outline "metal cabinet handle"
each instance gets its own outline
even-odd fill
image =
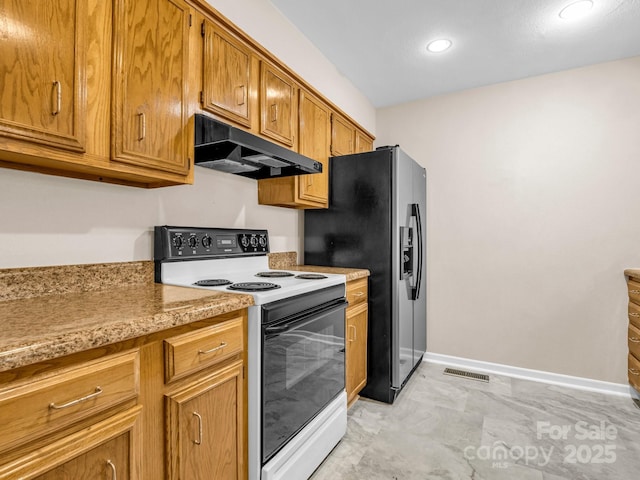
[[[54,93],[53,97],[52,114],[55,116],[61,112],[62,97],[61,82],[59,81],[54,81],[53,83]]]
[[[356,341],[357,337],[357,330],[355,326],[353,325],[351,325],[349,326],[350,332],[353,332],[353,335],[350,335],[349,341],[351,342]]]
[[[637,369],[631,368],[628,369],[628,370],[630,374],[634,375],[635,376],[639,376],[640,374],[640,373]]]
[[[110,467],[112,475],[112,480],[117,480],[117,472],[115,464],[109,459],[106,463]]]
[[[635,289],[633,290],[629,290],[629,293],[634,294],[640,294],[640,290]]]
[[[94,393],[89,394],[80,398],[70,401],[61,405],[58,405],[53,402],[49,404],[49,409],[62,409],[70,407],[86,401],[96,397],[100,395],[103,391],[100,386],[96,386]]]
[[[360,292],[356,292],[355,291],[354,296],[359,297],[366,295],[363,293],[365,292],[358,291]]]
[[[198,413],[194,411],[193,414],[198,420],[198,438],[195,440],[193,440],[193,443],[197,445],[201,445],[202,443],[203,431],[203,427],[202,416]]]
[[[640,317],[640,314],[638,313],[629,313],[628,315],[632,317]]]
[[[224,348],[228,345],[226,342],[221,342],[219,346],[211,348],[212,349],[206,350],[198,350],[198,354],[208,354],[218,350],[220,350]]]
[[[241,85],[236,88],[236,101],[237,105],[244,105],[244,104],[246,100],[246,89],[245,85]]]
[[[629,341],[633,343],[640,343],[640,339],[634,336],[635,337],[629,337]]]
[[[277,120],[277,104],[272,104],[270,108],[271,110],[271,122],[276,122]]]
[[[138,140],[140,141],[145,139],[146,135],[146,116],[144,112],[142,112],[138,114],[139,120],[139,135]]]

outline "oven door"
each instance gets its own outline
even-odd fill
[[[345,309],[348,304],[343,298],[296,316],[290,316],[286,319],[263,325],[262,398],[262,465],[266,462],[345,388]]]

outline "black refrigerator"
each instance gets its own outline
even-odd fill
[[[370,269],[369,293],[368,380],[360,395],[388,403],[392,403],[422,359],[426,349],[426,225],[425,221],[426,201],[426,171],[397,146],[380,148],[370,152],[330,158],[330,189],[329,208],[324,210],[306,210],[304,216],[304,264]]]

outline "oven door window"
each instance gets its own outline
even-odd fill
[[[294,435],[308,423],[315,415],[345,388],[345,330],[344,303],[324,311],[292,321],[263,327],[262,416],[262,459],[264,464]]]

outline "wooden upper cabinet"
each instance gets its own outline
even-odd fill
[[[261,68],[260,93],[261,116],[260,133],[290,147],[294,146],[297,122],[296,99],[297,86],[291,78],[275,66],[263,61]]]
[[[327,206],[329,188],[328,175],[331,133],[331,113],[327,105],[311,94],[301,90],[300,95],[299,118],[299,153],[307,156],[322,163],[323,167],[322,173],[318,174],[303,175],[298,177],[299,185],[299,195],[301,199],[320,203],[321,206]]]
[[[332,129],[331,152],[332,156],[335,156],[351,154],[355,152],[355,147],[354,143],[355,139],[355,128],[352,124],[342,117],[334,113],[332,116]]]
[[[3,0],[0,5],[0,135],[69,150],[81,152],[85,150],[86,98],[86,40],[86,0],[61,0],[45,2],[38,2],[19,0]]]
[[[185,175],[188,171],[189,140],[187,135],[188,111],[187,97],[189,36],[189,6],[182,0],[114,0],[114,47],[112,133],[112,158],[117,161]]]
[[[251,109],[250,105],[252,57],[251,50],[244,44],[208,20],[204,20],[201,28],[204,39],[203,79],[202,104],[204,109],[238,123],[247,127],[251,127]]]
[[[371,151],[373,150],[373,141],[370,137],[359,130],[356,130],[355,135],[355,153],[361,153]]]

